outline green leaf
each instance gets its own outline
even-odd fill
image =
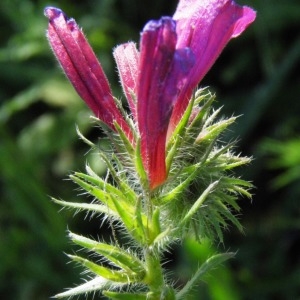
[[[212,183],[211,183],[204,191],[198,199],[189,210],[181,221],[180,224],[183,225],[192,218],[192,217],[198,210],[202,205],[208,196],[215,188],[219,182],[220,181],[216,181]]]
[[[245,196],[246,197],[250,199],[252,198],[252,194],[245,189],[241,187],[237,186],[233,186],[232,190],[239,193],[240,194]]]
[[[94,146],[96,145],[85,137],[84,136],[80,131],[78,126],[76,124],[76,131],[80,139],[87,144],[92,148],[96,147]]]
[[[202,277],[217,266],[221,264],[227,260],[232,258],[236,254],[232,253],[225,253],[221,254],[218,254],[213,256],[206,260],[206,262],[201,265],[194,275],[186,284],[181,290],[181,291],[176,294],[176,300],[182,300],[187,299],[187,296],[195,286],[201,278]]]
[[[58,299],[76,296],[79,295],[97,291],[104,289],[106,289],[112,286],[112,282],[104,278],[97,276],[91,280],[84,283],[74,288],[72,288],[62,293],[60,293],[54,296],[54,298],[58,298]]]
[[[224,146],[219,148],[215,151],[214,151],[212,155],[210,156],[209,161],[213,161],[217,159],[218,157],[222,155],[226,155],[229,151],[236,143],[237,142],[231,142]]]
[[[103,159],[107,166],[109,171],[121,192],[128,197],[132,198],[130,199],[135,199],[136,195],[129,185],[126,183],[127,181],[122,172],[120,172],[121,171],[123,167],[116,156],[113,154],[111,158],[108,158],[104,153],[100,153],[101,158]],[[112,164],[112,160],[116,162],[118,167],[119,167],[119,171],[118,174]]]
[[[146,238],[144,232],[144,226],[137,226],[140,224],[139,220],[136,220],[135,216],[136,216],[133,210],[128,208],[129,207],[124,207],[120,201],[119,201],[113,197],[111,197],[112,200],[114,204],[115,208],[128,231],[136,240],[138,242],[142,245],[144,245],[146,240]],[[142,220],[143,224],[149,224],[146,220],[146,216],[143,215],[142,218],[145,220]]]
[[[187,190],[189,185],[194,178],[198,175],[197,170],[199,170],[199,168],[200,164],[197,164],[186,167],[182,173],[187,174],[187,178],[175,187],[174,189],[167,193],[161,196],[154,199],[155,203],[159,204],[163,203],[167,203],[177,199],[183,193]]]
[[[235,196],[230,195],[222,192],[223,193],[218,193],[218,195],[217,195],[220,200],[224,203],[226,203],[231,206],[234,210],[238,212],[239,210],[240,212],[240,207],[237,202],[237,197]]]
[[[208,208],[207,216],[205,217],[207,220],[207,222],[211,224],[213,228],[212,228],[214,233],[216,233],[221,243],[223,243],[223,230],[226,226],[226,221],[215,207],[215,203],[214,205],[210,205]],[[213,236],[212,234],[211,237]]]
[[[225,185],[230,186],[243,186],[249,188],[253,188],[253,184],[252,183],[239,178],[229,177],[222,177],[221,180],[222,184],[225,183]]]
[[[74,175],[79,178],[87,182],[92,184],[101,190],[105,191],[105,192],[113,195],[120,198],[124,201],[125,201],[129,204],[134,202],[135,199],[131,196],[134,196],[130,192],[130,191],[125,195],[117,188],[102,179],[103,178],[88,175],[83,173],[78,173],[77,171]],[[89,169],[89,173],[91,171],[90,167]]]
[[[160,215],[160,209],[157,207],[154,211],[152,217],[152,225],[154,238],[156,238],[161,232]]]
[[[75,209],[79,211],[83,210],[93,212],[104,214],[111,216],[115,218],[118,218],[118,216],[114,211],[110,210],[107,206],[99,204],[92,204],[84,203],[70,202],[59,200],[54,198],[50,198],[53,199],[51,200],[58,204],[67,208],[71,208]]]
[[[116,246],[110,245],[92,240],[88,238],[69,232],[69,236],[73,242],[89,250],[102,255],[119,267],[129,272],[133,272],[137,274],[142,279],[143,275],[145,272],[143,264],[139,259],[122,249]]]
[[[75,174],[76,175],[71,175],[69,176],[71,179],[73,181],[86,191],[91,195],[92,195],[97,198],[96,199],[100,201],[104,204],[108,206],[110,210],[116,211],[113,201],[112,202],[110,194],[83,180]]]
[[[239,206],[237,204],[237,194],[243,195],[251,200],[252,196],[248,189],[253,188],[253,184],[247,181],[240,179],[241,178],[227,177],[226,176],[221,178],[220,183],[221,189],[230,193],[223,193],[218,195],[220,199],[222,202],[226,202],[232,206],[235,210],[239,210]]]
[[[252,158],[244,157],[233,156],[232,158],[231,156],[231,161],[229,161],[227,162],[225,170],[229,170],[249,163],[252,161]]]
[[[136,277],[129,273],[124,271],[114,270],[101,266],[87,259],[78,256],[72,255],[68,255],[72,260],[77,262],[79,263],[83,266],[88,269],[93,273],[108,280],[120,283],[126,283],[135,282],[136,278]]]
[[[143,215],[142,208],[142,201],[141,197],[138,197],[135,208],[134,215],[135,216],[132,221],[134,224],[133,226],[139,230],[144,238],[150,234],[151,232],[150,227],[148,222],[147,221],[146,222],[147,218],[144,213]],[[146,233],[146,230],[147,228],[150,232]]]
[[[243,231],[243,228],[241,224],[238,220],[224,204],[220,201],[216,201],[216,205],[220,207],[220,213],[222,214],[229,220],[241,231]]]
[[[108,208],[115,212],[119,212],[121,211],[116,208],[116,202],[118,206],[118,207],[122,207],[122,211],[131,212],[131,216],[135,207],[129,203],[126,197],[126,196],[121,197],[122,193],[118,193],[116,196],[95,186],[81,179],[82,178],[87,178],[92,181],[92,178],[87,175],[79,173],[75,173],[75,175],[70,175],[70,178],[81,187],[85,190],[91,195],[95,197],[104,204],[108,206]],[[115,188],[114,189],[111,185],[111,190],[116,191]]]

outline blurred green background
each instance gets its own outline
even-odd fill
[[[111,50],[117,44],[131,40],[138,41],[140,30],[149,19],[172,14],[176,6],[177,0],[112,0],[58,1],[2,0],[0,6],[0,226],[0,299],[29,300],[47,299],[66,288],[80,282],[80,269],[69,264],[64,252],[72,252],[74,248],[65,237],[67,228],[78,233],[102,236],[106,233],[100,230],[101,220],[97,218],[85,218],[84,214],[73,215],[71,211],[63,211],[49,200],[49,195],[71,201],[78,201],[78,190],[65,178],[73,170],[83,170],[87,161],[101,173],[105,172],[96,154],[89,153],[89,148],[78,139],[75,129],[75,123],[87,137],[96,141],[102,133],[94,127],[89,117],[90,113],[63,75],[54,58],[45,37],[47,21],[43,14],[43,8],[48,5],[60,7],[70,16],[74,17],[84,30],[97,55],[100,59],[116,95],[121,96],[115,65],[112,59]],[[174,262],[166,265],[172,269],[174,278],[179,277],[178,285],[189,277],[197,263],[216,251],[237,251],[236,258],[216,270],[201,283],[194,299],[300,299],[300,94],[300,0],[239,0],[239,4],[247,4],[255,8],[258,13],[256,22],[239,38],[231,42],[201,84],[216,92],[219,106],[224,106],[223,113],[228,116],[233,114],[241,116],[228,135],[228,139],[240,139],[236,151],[255,158],[250,166],[240,171],[243,178],[252,180],[256,187],[252,203],[244,199],[240,201],[243,211],[240,217],[245,229],[245,235],[233,229],[226,232],[224,245],[210,246],[209,242],[199,245],[187,240],[182,247],[175,247],[169,258]]]

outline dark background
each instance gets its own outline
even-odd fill
[[[49,200],[49,195],[72,201],[79,200],[75,186],[65,179],[72,170],[83,170],[87,162],[102,175],[105,171],[96,154],[88,152],[89,148],[78,139],[75,129],[76,123],[86,136],[96,141],[100,134],[89,119],[90,112],[76,94],[58,67],[45,38],[47,22],[42,9],[47,5],[60,7],[70,16],[74,17],[83,28],[97,55],[100,59],[116,96],[122,96],[111,53],[114,45],[131,40],[138,41],[140,31],[147,20],[165,15],[172,15],[178,1],[162,0],[112,0],[58,1],[2,0],[0,4],[0,206],[0,299],[27,300],[46,299],[68,287],[80,282],[80,269],[71,264],[63,252],[72,252],[74,248],[66,238],[67,227],[78,233],[106,235],[99,229],[102,220],[85,218],[84,214],[73,215],[70,211],[63,211]],[[169,256],[174,262],[168,264],[179,284],[188,278],[197,264],[211,253],[218,251],[237,251],[236,258],[216,270],[201,283],[194,299],[300,299],[300,102],[300,0],[240,0],[239,4],[248,4],[257,10],[257,20],[240,38],[231,41],[201,84],[216,92],[219,106],[224,106],[223,112],[225,116],[242,115],[228,134],[228,139],[239,138],[237,152],[254,157],[253,164],[239,171],[242,177],[253,181],[256,187],[252,202],[242,198],[240,202],[243,209],[240,218],[245,230],[244,234],[234,230],[226,231],[224,244],[211,246],[207,240],[200,246],[188,239]]]

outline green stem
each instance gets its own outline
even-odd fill
[[[144,254],[147,272],[146,276],[145,281],[148,286],[149,290],[148,298],[152,300],[156,300],[162,299],[161,295],[165,285],[164,281],[163,272],[160,259],[159,251],[152,243],[154,238],[150,232],[153,231],[149,229],[153,227],[152,220],[153,222],[153,205],[151,197],[151,193],[146,193],[146,197],[145,206],[147,213],[148,221],[149,221],[147,233],[147,244],[145,247]]]
[[[175,300],[175,293],[173,288],[165,284],[163,275],[163,271],[161,265],[160,257],[159,256],[158,251],[153,251],[150,247],[145,250],[145,256],[147,268],[146,284],[148,285],[149,291],[147,295],[147,299],[152,300]]]
[[[165,284],[161,264],[160,259],[158,253],[158,251],[154,251],[149,248],[145,252],[145,256],[147,268],[146,284],[148,285],[149,291],[147,295],[147,300],[175,300],[175,293],[173,288]]]
[[[145,251],[145,258],[147,269],[147,273],[146,280],[149,288],[151,292],[155,294],[160,295],[162,290],[164,286],[164,281],[162,269],[159,256],[157,252],[158,251],[154,251],[149,248],[148,247]]]

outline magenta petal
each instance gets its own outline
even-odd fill
[[[189,49],[175,50],[177,39],[175,23],[171,18],[164,17],[158,21],[150,21],[145,27],[141,35],[140,58],[137,96],[138,94],[138,104],[137,108],[138,118],[138,124],[141,137],[141,147],[142,157],[149,175],[150,188],[152,189],[160,185],[165,181],[167,176],[165,160],[165,151],[166,135],[171,114],[178,95],[185,83],[186,85],[187,76],[191,68],[193,60],[193,56]]]
[[[173,17],[177,24],[178,41],[175,48],[190,47],[196,58],[196,62],[190,73],[189,82],[184,88],[174,108],[170,126],[175,127],[179,121],[183,113],[187,106],[192,93],[201,79],[204,77],[230,39],[237,36],[243,32],[249,24],[254,21],[256,14],[251,8],[239,6],[233,0],[180,0],[176,11]]]
[[[237,37],[254,21],[256,17],[256,12],[251,8],[243,5],[242,10],[243,8],[242,17],[236,21],[232,35],[233,38]]]
[[[47,34],[48,39],[53,50],[64,71],[78,93],[91,109],[96,116],[113,129],[115,129],[112,122],[116,121],[132,141],[132,135],[131,130],[118,109],[114,101],[109,84],[103,71],[93,51],[76,23],[73,19],[68,19],[60,9],[50,7],[46,7],[45,14],[49,20],[49,24]]]
[[[134,42],[130,42],[125,44],[120,45],[115,48],[113,53],[118,69],[121,83],[129,105],[132,114],[134,119],[136,120],[136,99],[135,99],[137,92],[137,81],[138,69],[139,53]]]

